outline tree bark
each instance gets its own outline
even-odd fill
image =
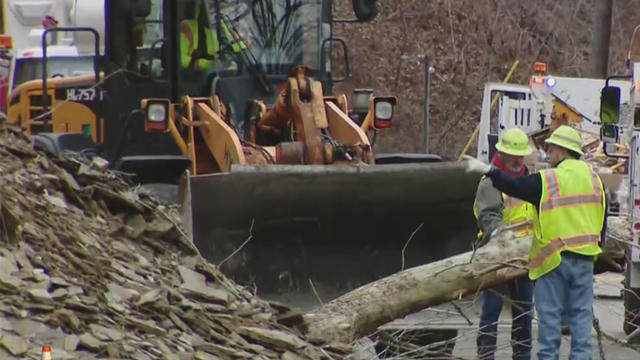
[[[323,341],[334,341],[348,343],[375,331],[378,326],[430,306],[440,304],[517,277],[527,273],[527,259],[532,237],[517,238],[510,230],[497,235],[487,245],[474,252],[469,252],[435,262],[402,271],[354,290],[326,304],[315,311],[304,316],[308,326],[307,336],[312,339]]]

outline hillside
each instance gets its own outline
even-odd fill
[[[393,128],[379,134],[376,146],[378,152],[406,151],[422,151],[423,96],[424,68],[418,61],[419,54],[426,54],[433,60],[436,70],[431,82],[431,151],[446,158],[456,158],[479,120],[483,83],[490,81],[501,81],[515,60],[521,61],[512,82],[525,84],[532,71],[532,64],[536,61],[547,62],[551,74],[566,76],[588,76],[590,59],[594,0],[539,0],[535,2],[452,0],[427,1],[423,0],[380,0],[380,16],[370,24],[338,23],[335,27],[335,36],[344,37],[349,47],[353,78],[336,86],[335,91],[350,94],[353,88],[373,88],[377,95],[394,95],[399,99]],[[609,68],[609,74],[626,73],[625,62],[627,49],[633,29],[640,21],[640,13],[629,10],[638,3],[630,0],[614,1]],[[334,18],[353,18],[350,0],[334,1]]]

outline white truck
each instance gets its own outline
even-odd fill
[[[0,76],[0,80],[4,85],[3,100],[18,85],[30,80],[42,78],[43,49],[47,51],[47,75],[62,77],[84,75],[94,73],[95,41],[94,36],[87,31],[77,31],[72,29],[90,28],[96,31],[100,43],[99,52],[103,53],[105,19],[104,14],[104,0],[6,0],[1,2],[4,17],[2,31],[4,40],[0,46],[3,50],[0,56],[3,70]],[[71,29],[67,31],[52,31],[48,34],[45,49],[42,38],[45,30],[50,28]]]
[[[640,326],[640,258],[638,250],[640,243],[640,163],[637,158],[640,153],[640,95],[632,84],[640,84],[640,56],[635,63],[631,63],[633,77],[613,77],[609,79],[558,77],[546,74],[546,64],[536,63],[534,67],[535,75],[530,78],[528,85],[501,83],[486,83],[484,91],[478,138],[477,158],[489,163],[495,151],[494,146],[505,130],[514,127],[520,128],[530,135],[534,147],[541,148],[541,142],[552,129],[561,124],[568,124],[580,130],[585,141],[584,145],[593,148],[586,161],[594,160],[594,153],[600,154],[600,162],[593,162],[605,185],[609,202],[609,215],[627,219],[631,227],[633,243],[627,249],[624,293],[625,317],[624,331],[628,334]],[[535,169],[546,167],[541,151],[527,159],[527,163]],[[499,100],[496,109],[492,109],[491,102],[496,94]],[[600,166],[603,159],[609,159],[608,166]],[[601,106],[600,97],[606,102]],[[612,167],[619,169],[611,172]],[[635,117],[632,123],[632,113]]]

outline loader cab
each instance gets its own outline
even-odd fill
[[[179,27],[177,45],[174,56],[180,59],[185,56],[185,50],[194,44],[187,39],[198,37],[198,49],[193,49],[193,58],[188,65],[184,60],[180,61],[180,69],[177,73],[178,86],[174,101],[182,95],[201,96],[218,95],[226,105],[236,128],[245,135],[251,120],[247,109],[252,100],[257,99],[273,105],[279,92],[278,85],[285,81],[296,65],[304,65],[312,69],[312,76],[323,83],[324,94],[331,94],[331,84],[337,79],[332,79],[331,50],[338,45],[346,55],[346,46],[332,36],[331,1],[235,1],[187,0],[178,2],[176,23]],[[207,36],[201,28],[192,26],[195,22],[206,25],[206,31],[213,34]],[[205,49],[200,38],[209,36],[208,46],[215,50]]]
[[[136,175],[134,180],[141,183],[160,182],[175,183],[189,163],[172,140],[161,133],[147,133],[144,128],[144,114],[140,109],[140,101],[145,98],[172,98],[177,80],[175,59],[168,55],[177,47],[173,36],[177,31],[174,19],[176,10],[180,1],[156,0],[106,0],[105,5],[106,36],[105,43],[105,57],[102,65],[105,81],[100,85],[104,95],[102,105],[104,118],[103,145],[101,152],[111,163],[112,168]]]

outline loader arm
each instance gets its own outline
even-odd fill
[[[325,110],[328,122],[328,129],[333,139],[342,143],[359,145],[363,147],[363,161],[372,165],[374,161],[373,154],[369,140],[364,130],[356,125],[339,106],[330,101],[325,101]]]
[[[291,110],[297,131],[297,140],[304,143],[307,158],[305,159],[305,163],[316,164],[324,164],[326,158],[323,147],[320,130],[327,127],[326,115],[322,103],[323,98],[321,84],[318,82],[308,79],[303,75],[298,74],[297,78],[289,77],[290,98]],[[310,97],[310,101],[302,101],[300,85],[305,86],[309,81],[310,94],[306,95]],[[303,77],[302,81],[299,77]]]
[[[357,163],[358,160],[373,165],[373,154],[366,132],[359,128],[347,115],[347,103],[345,95],[324,97],[322,84],[307,75],[308,69],[301,66],[293,70],[273,107],[267,109],[259,102],[259,120],[254,129],[254,139],[265,139],[271,136],[279,137],[276,147],[276,163],[287,164],[317,164]],[[283,136],[291,127],[295,130],[287,140]],[[357,154],[357,159],[353,158],[352,154]]]
[[[334,140],[347,144],[353,144],[370,145],[368,138],[365,132],[359,127],[335,104],[329,101],[325,102],[325,106],[328,122],[328,130]]]
[[[228,125],[224,121],[213,109],[203,103],[197,103],[195,107],[197,115],[201,122],[198,128],[209,150],[216,162],[221,172],[230,172],[232,164],[245,164],[246,160],[242,148],[240,141],[235,131]]]
[[[184,114],[177,114],[174,106],[172,106],[168,128],[168,132],[174,140],[183,155],[187,156],[191,162],[191,174],[196,175],[204,173],[221,172],[230,172],[232,164],[243,164],[247,162],[243,151],[243,147],[234,129],[226,123],[220,113],[213,108],[220,109],[217,98],[194,98],[186,96],[182,100],[182,108],[185,109]]]

